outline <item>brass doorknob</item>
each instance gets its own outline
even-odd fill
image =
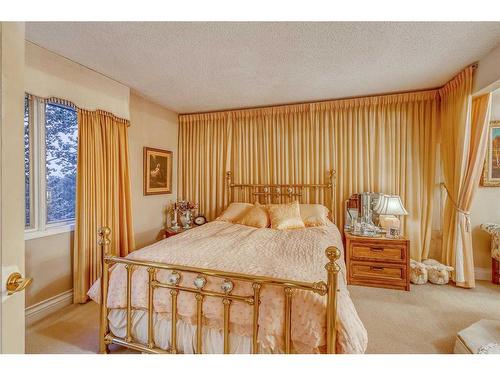
[[[31,284],[33,280],[32,278],[23,278],[21,274],[17,272],[13,272],[7,279],[6,284],[7,294],[10,295],[23,290]]]

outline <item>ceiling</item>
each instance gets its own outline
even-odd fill
[[[26,22],[26,39],[105,75],[128,86],[151,100],[180,113],[308,101],[439,87],[465,66],[478,60],[500,43],[500,22],[440,22],[436,23],[344,22],[315,23],[311,22],[253,23],[224,22]]]

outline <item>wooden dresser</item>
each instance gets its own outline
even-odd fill
[[[409,281],[409,240],[403,237],[396,239],[365,237],[355,236],[349,233],[345,233],[346,241],[346,255],[347,277],[348,284],[404,290],[410,290]]]

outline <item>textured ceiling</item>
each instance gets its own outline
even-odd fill
[[[26,39],[123,83],[159,104],[181,113],[327,99],[428,88],[440,86],[465,66],[480,59],[500,42],[500,23],[471,22],[467,23],[369,23],[343,22],[321,23],[239,23],[209,22],[187,23],[164,22],[159,23],[113,22],[100,23],[94,22],[27,22],[26,27]]]

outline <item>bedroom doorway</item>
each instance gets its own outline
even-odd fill
[[[0,27],[0,166],[0,249],[2,292],[2,301],[0,305],[0,353],[11,353],[15,354],[24,353],[25,349],[25,294],[24,289],[32,282],[28,279],[23,278],[25,262],[24,245],[24,206],[23,127],[17,125],[23,123],[24,82],[24,44],[25,28],[24,23],[14,22],[1,22]]]

